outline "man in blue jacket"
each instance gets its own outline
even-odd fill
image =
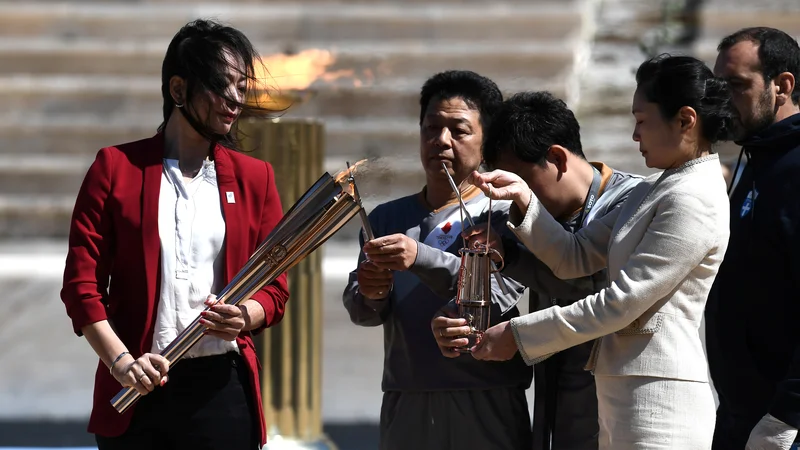
[[[502,94],[494,82],[471,71],[453,70],[434,75],[424,84],[420,96],[420,162],[427,182],[420,192],[381,204],[370,213],[369,219],[376,238],[362,244],[358,266],[351,274],[343,295],[343,303],[353,323],[362,326],[382,326],[384,333],[383,399],[380,417],[380,450],[457,450],[469,448],[507,450],[528,449],[531,441],[530,420],[525,392],[532,380],[532,371],[520,357],[501,363],[487,363],[470,358],[448,359],[442,357],[429,327],[430,318],[454,297],[460,264],[459,250],[464,246],[460,234],[463,229],[459,204],[442,166],[443,162],[459,189],[466,211],[477,224],[492,221],[493,230],[503,234],[510,202],[494,202],[489,216],[487,196],[463,181],[480,166],[483,135],[502,100]],[[519,315],[516,304],[525,289],[511,279],[505,279],[508,292],[503,292],[492,277],[493,322],[497,323]]]
[[[800,90],[795,86],[800,74],[800,49],[796,41],[781,31],[769,28],[747,28],[721,40],[714,73],[728,80],[739,117],[737,140],[747,158],[747,164],[731,195],[731,231],[728,249],[709,297],[706,312],[707,347],[711,376],[719,396],[719,403],[713,450],[790,449],[800,427],[800,325],[800,191]]]

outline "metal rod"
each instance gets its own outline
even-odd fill
[[[446,164],[442,161],[442,167],[455,194],[467,220],[471,228],[476,226],[466,207],[463,201],[460,191],[449,173]],[[503,294],[508,294],[509,292],[508,288],[501,274],[497,271],[497,267],[494,261],[490,261],[494,276]],[[488,219],[489,223],[492,221],[491,210]]]
[[[467,221],[471,227],[475,227],[474,221],[470,215],[463,201],[460,191],[455,183],[453,178],[450,175],[445,163],[443,161],[442,166],[444,171],[453,190],[456,195],[461,208],[463,211]]]
[[[365,236],[366,237],[365,242],[372,241],[375,237],[373,231],[366,212],[363,206],[362,201],[354,176],[354,171],[350,171],[349,181],[352,185],[355,199],[359,206],[359,215],[362,222],[362,225]],[[348,171],[350,168],[350,164],[348,160],[347,165]]]

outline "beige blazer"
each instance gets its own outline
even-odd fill
[[[568,279],[586,276],[608,267],[609,285],[599,292],[564,308],[556,306],[512,319],[511,326],[520,352],[527,363],[532,364],[554,353],[599,337],[586,368],[598,375],[646,376],[707,382],[707,364],[699,332],[707,297],[724,255],[729,237],[729,205],[718,156],[711,155],[690,161],[679,167],[648,177],[635,188],[622,206],[602,218],[594,220],[576,234],[565,231],[542,206],[534,195],[521,224],[508,224],[520,240],[561,278]]]

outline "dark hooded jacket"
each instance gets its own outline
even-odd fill
[[[726,254],[710,294],[706,310],[707,351],[712,379],[720,399],[720,407],[754,425],[767,412],[788,424],[800,429],[800,113],[767,127],[763,132],[740,143],[747,158],[747,164],[731,196],[731,234]]]

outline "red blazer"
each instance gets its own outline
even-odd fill
[[[80,336],[82,326],[108,319],[113,323],[118,335],[135,358],[151,349],[160,292],[160,245],[158,225],[158,207],[164,148],[163,135],[159,134],[152,138],[100,150],[88,171],[78,195],[71,222],[68,252],[61,296],[76,333]],[[224,281],[227,285],[281,218],[283,213],[270,164],[217,145],[213,151],[221,202],[226,224]],[[93,408],[88,428],[88,432],[110,437],[122,434],[128,428],[134,407],[122,415],[112,408],[110,401],[121,388],[101,360],[96,371]],[[266,314],[266,326],[273,326],[282,319],[289,294],[285,274],[252,297],[261,304]],[[259,375],[260,366],[249,331],[240,335],[237,342],[248,369],[260,423],[262,446],[267,439],[261,402]]]

